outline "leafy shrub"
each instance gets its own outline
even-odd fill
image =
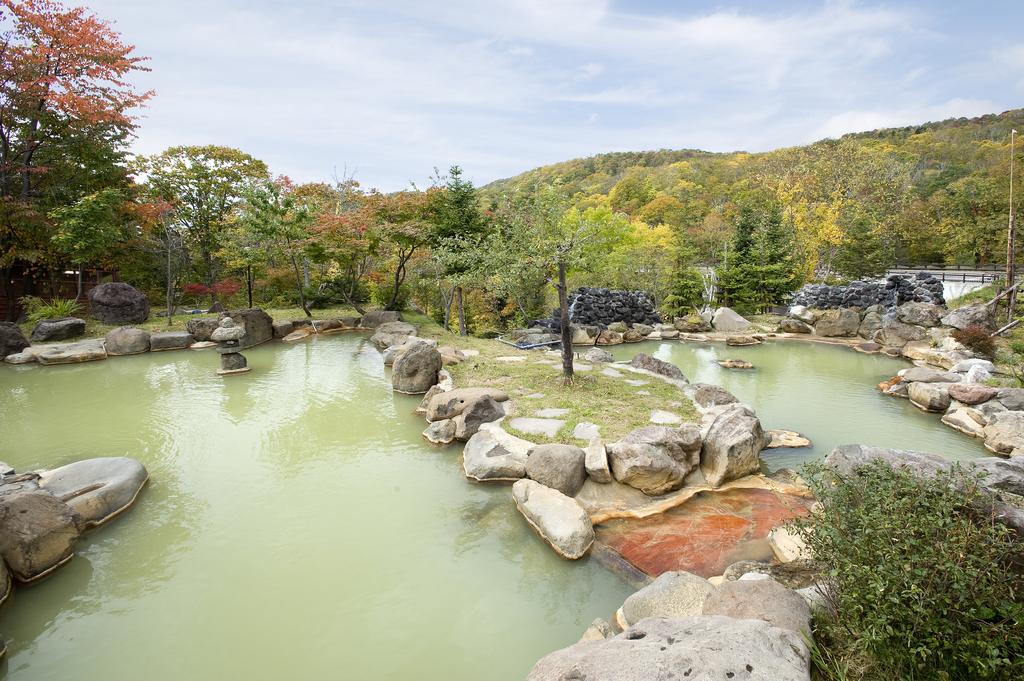
[[[994,339],[990,337],[990,331],[984,327],[979,325],[972,325],[962,329],[955,329],[951,334],[954,339],[977,354],[987,357],[992,357],[995,355],[996,347]]]
[[[826,570],[832,609],[837,615],[819,621],[815,659],[826,679],[1010,679],[1024,676],[1024,579],[1012,564],[1021,549],[1007,529],[979,510],[986,507],[987,492],[959,468],[926,481],[877,461],[846,477],[835,476],[819,464],[808,467],[807,479],[823,507],[813,517],[796,522],[797,531]]]
[[[26,311],[27,319],[32,322],[36,322],[46,319],[55,319],[77,315],[82,310],[82,306],[74,299],[54,299],[47,301],[34,296],[25,296],[19,299],[19,303]]]
[[[212,290],[218,297],[225,298],[230,298],[237,294],[241,288],[241,284],[236,279],[227,278],[213,284]]]

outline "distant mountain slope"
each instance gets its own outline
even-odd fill
[[[833,230],[833,234],[807,240],[819,252],[813,259],[819,267],[835,251],[867,234],[885,241],[887,260],[978,263],[998,261],[1003,257],[1008,196],[1009,140],[1012,127],[1024,134],[1024,108],[1001,113],[850,134],[805,145],[757,153],[737,152],[715,153],[689,149],[609,153],[543,166],[484,186],[480,194],[489,202],[508,190],[557,182],[583,202],[608,200],[614,209],[652,225],[666,224],[697,249],[702,261],[715,261],[727,240],[739,205],[750,202],[752,194],[779,204],[798,231]],[[1018,163],[1023,167],[1022,146],[1018,144]]]

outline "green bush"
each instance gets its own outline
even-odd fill
[[[984,327],[979,325],[970,325],[963,329],[955,329],[951,334],[954,339],[977,354],[987,357],[994,357],[996,350],[996,345],[994,340],[990,335],[990,331]]]
[[[32,296],[26,296],[19,299],[19,303],[26,311],[27,319],[34,323],[46,319],[55,319],[73,316],[82,311],[82,307],[75,299],[53,299],[48,301]]]
[[[836,616],[819,619],[815,660],[824,679],[1024,679],[1024,578],[1012,565],[1021,550],[1008,530],[979,509],[986,508],[987,492],[959,468],[926,481],[876,461],[845,478],[826,471],[820,464],[808,467],[806,476],[822,506],[818,513],[797,523],[797,531],[826,570],[831,608]]]

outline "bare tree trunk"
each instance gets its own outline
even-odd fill
[[[462,286],[458,286],[455,291],[459,325],[459,332],[460,336],[467,336],[468,334],[466,325],[463,290]]]
[[[167,326],[171,327],[172,323],[174,303],[173,296],[172,257],[172,248],[170,235],[168,232],[167,237],[167,250],[166,273],[166,295],[167,317]]]
[[[292,253],[291,259],[295,276],[301,307],[306,317],[311,318],[312,316],[304,295],[304,291],[302,275],[299,267],[297,258]]]
[[[248,306],[250,309],[253,308],[253,290],[252,283],[253,285],[252,274],[252,266],[248,264],[246,269],[247,283],[247,288]]]
[[[80,300],[82,296],[83,282],[83,269],[82,264],[79,264],[77,268],[77,273],[76,282],[77,286],[76,291],[76,301]]]
[[[445,331],[449,331],[449,327],[451,319],[451,314],[454,297],[454,289],[451,294],[446,294],[443,285],[439,284],[439,291],[441,296],[443,311],[443,326]]]
[[[563,262],[558,263],[558,282],[557,287],[561,317],[561,334],[562,356],[563,380],[568,383],[573,381],[574,374],[569,311],[567,298],[566,269]]]

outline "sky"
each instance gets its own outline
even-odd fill
[[[176,145],[216,144],[241,148],[296,181],[322,181],[351,176],[365,186],[390,191],[427,183],[435,169],[457,164],[479,185],[545,164],[612,151],[693,148],[715,151],[762,151],[865,130],[1024,108],[1024,4],[1021,0],[866,2],[695,2],[584,0],[272,0],[83,0],[148,58],[151,71],[134,78],[139,87],[158,93],[142,112],[134,152],[151,154]]]

